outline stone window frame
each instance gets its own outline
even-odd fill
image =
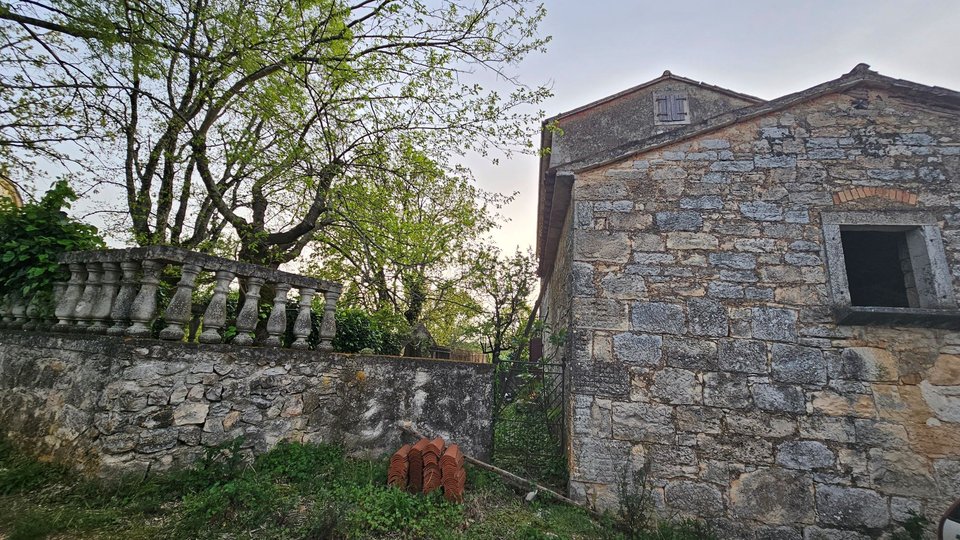
[[[960,313],[954,293],[953,282],[938,222],[934,215],[928,212],[910,211],[878,210],[874,211],[843,211],[825,212],[821,214],[831,306],[839,324],[893,324],[935,326],[960,329]],[[907,231],[907,240],[914,269],[920,303],[920,307],[853,306],[851,300],[841,237],[841,230],[890,231]]]

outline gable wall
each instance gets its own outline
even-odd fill
[[[644,139],[676,126],[655,126],[654,93],[680,92],[687,96],[691,121],[695,123],[727,111],[744,107],[753,103],[705,87],[669,79],[578,113],[559,119],[557,123],[563,133],[553,134],[550,158],[550,167],[555,167],[631,142]]]
[[[960,333],[913,327],[837,326],[831,313],[820,211],[830,209],[925,209],[937,215],[956,293],[960,296],[960,132],[956,117],[941,116],[877,90],[854,90],[847,94],[825,96],[787,111],[744,123],[577,175],[573,196],[573,330],[571,334],[571,496],[616,509],[620,480],[649,461],[655,501],[665,511],[709,519],[727,538],[839,538],[839,530],[856,531],[842,538],[868,538],[890,530],[913,509],[936,519],[960,493]],[[905,202],[869,197],[834,205],[834,193],[857,187],[900,189],[918,196]]]

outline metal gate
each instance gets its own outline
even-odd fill
[[[563,397],[564,366],[562,362],[551,362],[543,358],[535,361],[522,360],[502,360],[495,362],[493,428],[493,460],[497,466],[519,475],[553,487],[566,489],[567,467],[565,456]]]

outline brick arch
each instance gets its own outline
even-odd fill
[[[857,187],[836,192],[832,195],[834,204],[839,204],[859,199],[870,197],[877,197],[896,202],[912,205],[916,206],[918,199],[917,194],[898,189],[867,187]]]

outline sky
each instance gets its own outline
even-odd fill
[[[548,83],[555,94],[542,105],[548,118],[660,76],[665,69],[682,76],[770,100],[844,75],[862,61],[880,74],[960,91],[960,0],[884,0],[722,1],[700,0],[644,2],[624,0],[556,0],[546,2],[548,13],[540,32],[553,37],[546,53],[530,57],[517,67],[519,75],[529,85]],[[502,212],[509,220],[493,237],[504,251],[535,245],[538,157],[515,154],[495,166],[480,158],[465,159],[483,189],[505,193],[520,192],[515,201]]]

